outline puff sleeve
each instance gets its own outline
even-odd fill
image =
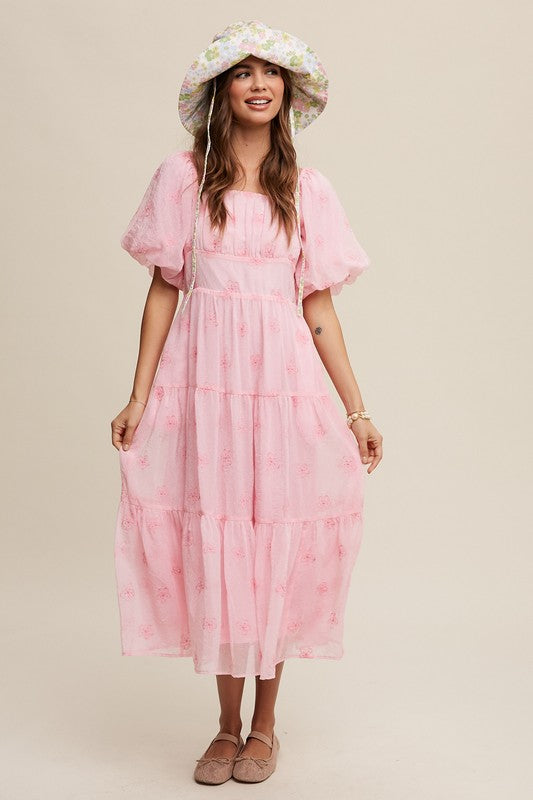
[[[121,247],[143,266],[147,267],[152,277],[156,266],[160,267],[162,275],[165,280],[185,292],[184,259],[184,249],[190,231],[191,219],[190,199],[184,192],[188,177],[189,165],[185,152],[177,152],[169,154],[156,169],[140,203],[120,241]]]
[[[371,265],[368,256],[356,238],[344,209],[329,179],[316,168],[304,168],[301,173],[300,207],[302,244],[305,254],[304,288],[303,293],[304,298],[315,290],[329,287],[332,294],[339,294],[344,284],[352,284],[358,276]],[[301,277],[302,261],[301,256],[294,274],[297,286]]]

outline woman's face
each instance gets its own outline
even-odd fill
[[[284,90],[284,83],[279,66],[262,59],[249,55],[231,69],[232,75],[229,85],[229,97],[233,116],[237,123],[247,127],[263,125],[270,122],[278,113],[282,102]],[[267,103],[252,103],[251,99],[267,99]]]

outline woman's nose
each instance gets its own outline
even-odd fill
[[[265,87],[265,83],[262,75],[257,75],[254,77],[253,86],[255,90],[258,90],[262,89]]]

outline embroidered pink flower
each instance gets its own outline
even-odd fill
[[[176,576],[182,574],[182,568],[179,564],[175,563],[171,566],[171,570],[172,574]]]
[[[299,343],[304,344],[308,344],[310,340],[308,335],[302,330],[298,329],[296,332],[296,339]]]
[[[324,520],[324,525],[329,529],[333,529],[337,527],[338,519],[335,517],[329,517]]]
[[[318,422],[315,426],[313,430],[314,430],[315,437],[320,438],[324,436],[326,432],[326,430],[322,424],[322,423]]]
[[[154,213],[154,205],[153,201],[148,201],[145,205],[143,210],[141,211],[140,216],[144,216],[145,218],[152,217]]]
[[[145,639],[151,638],[154,634],[153,626],[149,624],[143,624],[139,626],[139,635]]]
[[[289,373],[296,374],[298,371],[298,367],[294,359],[292,359],[286,364],[286,368]]]
[[[160,359],[160,366],[166,366],[172,363],[172,360],[170,352],[166,349],[163,349]]]
[[[331,624],[336,625],[340,622],[339,621],[336,611],[332,611],[329,615],[328,619],[330,623]]]
[[[157,400],[162,400],[164,396],[165,392],[164,391],[164,387],[160,385],[159,385],[154,388],[154,396],[155,396]]]
[[[338,555],[339,559],[341,559],[345,557],[346,553],[346,549],[343,544],[339,544],[338,547]]]
[[[150,464],[149,460],[146,454],[143,454],[139,456],[138,460],[139,466],[143,469],[147,468]]]
[[[317,592],[322,595],[327,593],[329,589],[327,582],[323,581],[317,586]]]
[[[251,630],[251,626],[248,620],[244,619],[240,621],[239,620],[238,627],[242,634],[249,634]]]
[[[124,599],[131,599],[135,596],[135,592],[133,587],[131,583],[124,587],[120,593],[120,597]]]
[[[357,460],[352,455],[346,455],[341,458],[340,462],[340,466],[344,471],[352,473],[358,471],[359,466]]]
[[[272,452],[268,452],[266,456],[266,464],[267,468],[272,469],[279,469],[281,465],[280,457],[276,454]]]
[[[196,487],[195,488],[190,490],[187,494],[186,496],[188,501],[192,503],[196,502],[200,500],[200,494],[199,489],[200,488]]]
[[[226,284],[226,290],[229,292],[238,293],[240,290],[239,282],[231,280],[233,281],[228,281]]]
[[[306,646],[308,647],[303,647],[299,648],[299,656],[302,658],[313,658],[313,648],[310,646]]]
[[[245,550],[240,546],[235,546],[232,551],[235,557],[240,559],[245,557]]]
[[[245,494],[240,497],[239,502],[240,507],[243,512],[246,512],[251,506],[252,500],[252,496],[249,494]]]
[[[262,365],[263,363],[263,358],[261,354],[259,353],[255,353],[250,356],[250,362],[253,368],[254,367],[258,367]]]
[[[295,633],[296,632],[301,628],[301,624],[300,621],[296,620],[291,620],[287,625],[287,629],[291,632]]]
[[[275,319],[271,319],[268,324],[269,330],[273,332],[278,332],[282,329],[281,328],[279,320]]]
[[[212,310],[208,310],[205,314],[205,327],[210,327],[208,326],[214,327],[218,326],[218,320],[216,312]]]
[[[212,631],[216,629],[217,627],[217,622],[215,618],[213,617],[205,617],[204,616],[202,625],[205,630]]]
[[[173,429],[175,429],[179,427],[179,421],[177,417],[173,414],[166,416],[165,421],[165,426],[168,430]]]
[[[198,350],[197,346],[193,346],[191,349],[190,354],[193,361],[197,361],[198,355]]]
[[[230,468],[233,463],[233,454],[231,450],[227,448],[222,451],[221,458],[221,463],[224,468]]]
[[[185,634],[183,634],[180,639],[180,647],[185,650],[189,649],[191,646],[191,640],[189,635]]]
[[[217,548],[215,544],[211,542],[205,542],[202,547],[202,551],[204,554],[213,553],[217,551]]]
[[[331,505],[331,499],[329,495],[325,494],[318,496],[317,503],[318,507],[321,509],[329,508]]]
[[[246,323],[245,322],[241,322],[238,326],[238,330],[239,334],[241,337],[246,335],[248,331],[248,327]]]
[[[282,583],[278,583],[275,589],[277,591],[276,592],[282,596],[286,596],[286,584]]]
[[[220,366],[224,369],[228,369],[231,365],[231,360],[228,354],[224,353],[220,360]]]
[[[169,599],[170,599],[171,595],[170,590],[165,586],[157,588],[157,596],[159,601],[164,603],[165,602]]]
[[[308,550],[304,552],[300,555],[300,560],[305,563],[313,563],[317,560],[315,554],[312,550]]]
[[[297,465],[297,473],[301,476],[307,476],[311,474],[311,470],[309,464],[305,463],[302,463]]]
[[[207,465],[209,463],[209,459],[207,455],[203,453],[198,453],[197,456],[197,462],[199,467],[203,467]]]
[[[206,583],[204,578],[200,576],[197,580],[195,585],[196,591],[200,593],[200,592],[204,591],[206,587]]]
[[[130,530],[134,525],[134,521],[131,517],[127,516],[124,516],[121,521],[121,528],[126,531]]]

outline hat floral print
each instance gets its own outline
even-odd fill
[[[328,95],[328,79],[323,66],[314,51],[296,36],[283,31],[274,29],[259,21],[255,20],[249,22],[239,21],[228,26],[214,37],[211,44],[195,59],[187,71],[180,90],[178,108],[180,119],[185,128],[194,136],[205,115],[208,81],[250,55],[270,61],[291,71],[294,85],[292,106],[295,134],[307,127],[325,108]]]
[[[296,36],[270,27],[258,20],[248,22],[238,21],[228,26],[213,38],[212,42],[194,61],[187,71],[179,94],[178,111],[183,125],[194,136],[207,115],[207,145],[204,160],[203,176],[200,181],[196,205],[192,252],[192,278],[178,313],[182,314],[194,288],[197,270],[197,234],[201,195],[204,186],[209,152],[211,147],[210,124],[216,91],[216,77],[249,55],[269,61],[292,72],[293,86],[292,100],[289,112],[292,137],[309,125],[325,108],[327,101],[328,79],[323,66],[314,51]],[[299,181],[297,181],[294,199],[302,260],[298,292],[297,310],[298,316],[303,316],[304,275],[306,262],[301,235]],[[207,113],[209,83],[214,78],[212,93]]]

